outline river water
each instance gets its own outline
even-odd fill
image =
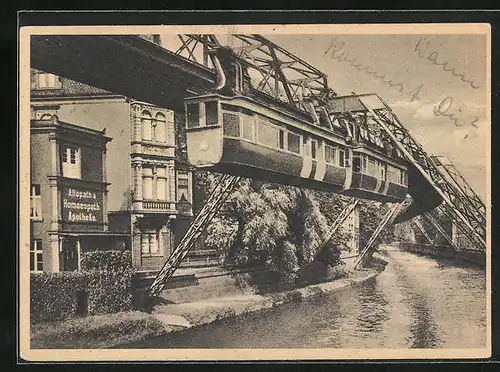
[[[464,267],[440,260],[420,256],[388,247],[380,252],[388,264],[384,272],[360,285],[344,289],[336,293],[289,304],[237,318],[147,340],[133,346],[152,348],[482,348],[486,347],[486,326],[485,275],[484,270],[476,267]]]

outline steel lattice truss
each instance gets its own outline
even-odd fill
[[[177,35],[181,45],[177,48],[176,53],[213,69],[214,63],[210,56],[220,53],[222,49],[231,53],[231,59],[247,69],[253,89],[262,93],[273,97],[296,108],[307,111],[305,100],[313,99],[321,102],[329,95],[335,94],[328,88],[327,75],[296,56],[260,35],[244,35],[240,34],[224,35],[191,35]],[[224,42],[219,41],[223,38]]]
[[[386,213],[384,217],[374,231],[365,246],[360,253],[356,260],[354,264],[355,269],[360,265],[364,257],[372,253],[374,249],[376,249],[375,243],[381,232],[389,225],[393,223],[398,214],[402,213],[411,203],[411,198],[409,197],[399,203],[395,204],[394,203],[391,207]]]
[[[236,176],[232,176],[225,174],[213,190],[205,204],[192,223],[173,253],[166,262],[151,285],[149,291],[150,297],[155,297],[159,295],[168,279],[172,276],[194,245],[196,241],[201,235],[218,211],[228,197],[234,190],[238,184],[241,178]]]
[[[342,224],[346,219],[354,210],[358,204],[361,199],[356,197],[351,197],[345,205],[341,212],[338,215],[336,219],[332,224],[325,238],[316,249],[314,257],[318,257],[325,247],[330,241]]]
[[[329,120],[335,123],[345,121],[347,125],[354,124],[359,132],[358,142],[368,142],[380,147],[387,147],[388,141],[394,145],[395,155],[405,158],[416,166],[416,167],[440,195],[445,202],[438,208],[453,221],[462,232],[468,236],[478,250],[485,250],[486,242],[486,208],[475,192],[450,162],[444,162],[441,157],[429,156],[403,125],[388,105],[377,94],[363,94],[330,98],[324,107],[328,113]]]
[[[340,129],[348,135],[352,137],[354,145],[361,146],[367,143],[383,149],[392,151],[394,157],[406,158],[397,147],[392,146],[392,141],[385,131],[381,128],[376,119],[361,103],[357,96],[342,96],[328,99],[323,105],[319,105],[317,109],[326,113],[325,119],[328,120],[332,127]]]
[[[434,244],[434,243],[433,239],[429,236],[421,222],[420,216],[418,216],[413,219],[412,220],[412,221],[421,233],[426,239],[430,244]]]
[[[450,237],[447,233],[438,222],[431,213],[425,213],[424,215],[425,217],[434,227],[446,240],[455,251],[459,253],[460,249],[457,244],[453,241],[453,237]]]
[[[471,240],[480,250],[485,250],[486,244],[486,215],[480,211],[486,211],[484,204],[480,208],[476,206],[479,200],[476,194],[470,195],[471,189],[466,192],[451,181],[443,169],[430,157],[402,124],[387,104],[376,94],[357,96],[368,111],[382,127],[405,156],[423,175],[440,195],[444,201],[440,208]]]
[[[454,183],[454,186],[458,188],[463,194],[467,196],[468,203],[464,204],[464,208],[468,208],[470,214],[475,214],[482,225],[486,226],[486,209],[485,205],[469,184],[458,171],[450,160],[442,156],[434,156],[430,156],[435,165],[440,168],[445,176]]]

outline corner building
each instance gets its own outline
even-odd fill
[[[107,211],[107,185],[104,164],[107,144],[111,139],[101,132],[59,121],[53,109],[34,111],[31,121],[31,205],[30,212],[31,224],[30,267],[31,271],[71,271],[80,269],[80,258],[82,250],[91,249],[97,245],[103,247],[109,243]],[[112,244],[118,244],[117,236],[113,236]]]
[[[32,115],[56,115],[59,121],[97,133],[105,133],[110,140],[99,167],[104,169],[104,181],[107,185],[106,201],[103,213],[103,230],[116,237],[125,236],[125,245],[131,247],[133,264],[138,273],[154,272],[160,269],[184,234],[192,220],[192,175],[178,148],[176,128],[184,124],[184,113],[177,113],[74,81],[41,71],[31,70],[31,103]],[[32,152],[32,173],[40,166],[35,160],[36,155]],[[42,139],[39,146],[49,146],[50,140]],[[44,264],[44,268],[51,267],[55,272],[58,268],[51,263]],[[97,164],[87,166],[95,170]],[[97,156],[90,161],[99,161]],[[73,153],[67,153],[71,159]],[[88,218],[82,215],[78,218]]]

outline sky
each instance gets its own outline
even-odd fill
[[[368,93],[376,93],[384,99],[415,138],[424,148],[428,154],[446,156],[456,167],[483,201],[486,201],[487,178],[487,149],[490,124],[487,120],[487,40],[485,35],[406,35],[376,34],[350,35],[262,34],[267,38],[327,74],[329,87],[341,95]],[[174,35],[162,35],[163,44],[169,44]],[[225,39],[219,35],[219,41],[224,44],[235,39]]]

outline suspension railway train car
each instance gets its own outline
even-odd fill
[[[192,165],[214,171],[313,189],[327,190],[345,195],[386,202],[400,202],[406,197],[408,190],[408,168],[406,163],[400,159],[396,161],[374,146],[353,147],[347,144],[342,134],[320,126],[312,125],[298,116],[255,101],[248,97],[239,95],[228,97],[217,95],[208,95],[185,99],[187,148],[189,161]]]

